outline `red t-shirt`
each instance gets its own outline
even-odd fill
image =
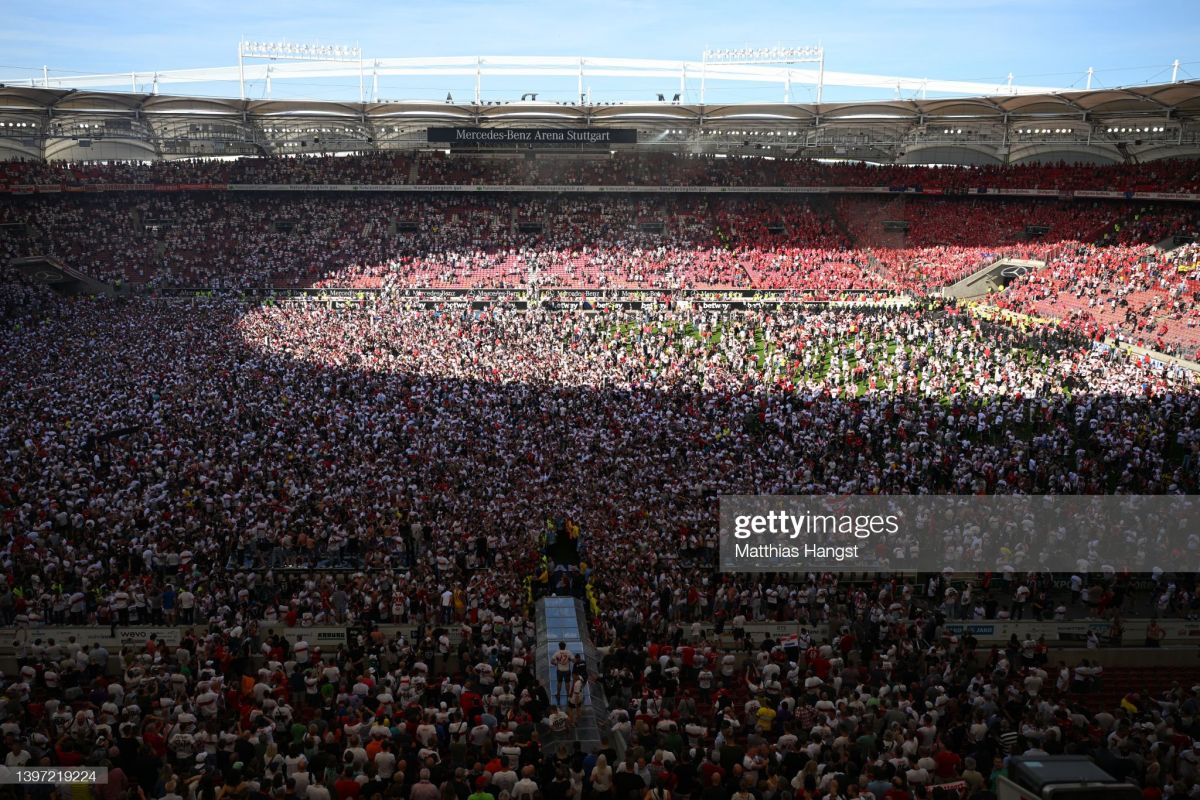
[[[933,758],[937,765],[935,771],[936,774],[939,778],[946,779],[952,778],[956,776],[961,759],[958,755],[950,751],[942,750],[935,754]]]
[[[341,800],[352,800],[361,794],[362,787],[355,779],[343,777],[335,782],[334,786],[337,797]]]

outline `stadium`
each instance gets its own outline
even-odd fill
[[[827,70],[822,48],[713,50],[698,62],[564,56],[365,59],[360,49],[240,42],[238,67],[126,73],[37,74],[0,79],[0,548],[1,796],[122,800],[915,800],[919,798],[1192,798],[1200,796],[1200,283],[1200,81],[1181,78],[1116,88],[921,80]],[[379,99],[388,76],[459,80],[443,99]],[[354,100],[271,99],[288,81],[348,80]],[[605,100],[589,86],[607,79],[673,87],[653,100]],[[737,81],[779,92],[783,100],[712,101]],[[487,81],[516,77],[537,91],[488,100]],[[856,87],[891,99],[825,99],[826,86]],[[186,91],[224,81],[222,97]]]

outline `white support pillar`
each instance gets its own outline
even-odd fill
[[[373,60],[373,67],[372,90],[373,102],[379,103],[378,67],[378,60]]]
[[[1172,67],[1172,74],[1171,83],[1178,83],[1178,73],[1180,65],[1180,61],[1177,57],[1173,62]]]
[[[682,103],[686,97],[686,75],[687,77],[686,68],[687,70],[686,62],[681,62],[680,83],[680,99]]]
[[[1087,71],[1087,76],[1086,87],[1087,91],[1092,89],[1092,85],[1094,73],[1094,67],[1089,67]]]
[[[240,85],[240,98],[244,101],[246,98],[245,87],[244,64],[244,58],[243,54],[244,46],[244,41],[240,41],[238,49],[239,87]]]
[[[791,72],[790,67],[785,69],[784,94],[784,103],[791,103]]]
[[[707,50],[706,50],[702,61],[702,65],[700,87],[700,93],[699,97],[701,106],[705,103],[706,76],[707,70]]]
[[[584,94],[584,59],[580,56],[578,66],[577,99],[580,104],[583,104]]]
[[[49,87],[48,70],[48,66],[44,64],[43,69],[43,86],[47,88]]]
[[[360,103],[365,103],[365,91],[364,68],[363,60],[360,52],[359,59],[359,79]]]
[[[477,57],[476,61],[475,82],[474,92],[475,94],[475,105],[481,105],[481,57]]]
[[[816,101],[818,104],[822,102],[824,78],[825,66],[824,53],[822,48],[820,56],[818,71],[818,77],[816,91]]]

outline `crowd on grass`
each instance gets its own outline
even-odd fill
[[[1066,212],[1046,242],[949,242],[855,249],[836,208],[744,198],[697,199],[252,197],[181,194],[17,199],[0,204],[3,258],[43,250],[107,279],[236,287],[294,282],[384,287],[363,302],[244,302],[232,297],[65,299],[6,270],[0,278],[0,623],[11,627],[17,671],[0,677],[4,766],[108,766],[103,800],[901,800],[993,797],[1011,756],[1084,754],[1150,798],[1200,798],[1200,686],[1109,692],[1090,653],[1056,664],[1033,636],[988,648],[948,622],[1094,616],[1119,640],[1124,617],[1148,608],[1158,618],[1200,614],[1200,589],[1186,557],[1155,569],[1145,586],[1086,562],[1075,576],[1047,575],[1019,558],[995,574],[851,580],[821,573],[763,577],[715,570],[717,497],[722,494],[1194,494],[1200,491],[1200,396],[1192,372],[1093,345],[1109,333],[1167,348],[1194,324],[1193,246],[1162,255],[1135,242],[1101,246],[1071,241],[1084,221]],[[567,529],[578,540],[598,663],[575,667],[560,688],[539,680],[531,599],[558,580],[539,552]],[[519,308],[501,298],[485,309],[427,307],[406,289],[447,284],[644,288],[662,296],[636,310],[610,305],[588,314]],[[672,296],[681,285],[911,293],[909,304],[711,311]],[[1048,260],[988,302],[1021,316],[991,318],[924,295],[1003,254]],[[989,179],[1075,183],[1147,180],[1147,166],[997,170]],[[182,639],[113,647],[60,626],[114,631],[141,624],[180,627]],[[588,689],[606,694],[611,713],[599,748],[570,745]],[[753,621],[789,622],[796,638],[756,640],[745,632]],[[373,164],[307,162],[312,183]],[[306,628],[345,626],[345,644],[308,642]],[[78,786],[12,790],[25,797],[88,797]],[[168,167],[121,167],[123,180],[166,179]],[[176,180],[203,180],[203,165],[175,165]],[[927,174],[950,189],[965,177],[936,167]],[[1163,232],[1138,215],[1136,242]],[[1144,631],[1147,645],[1163,639],[1157,621]],[[699,158],[679,170],[711,169]]]
[[[21,671],[5,678],[6,763],[105,764],[121,772],[104,791],[150,796],[448,797],[452,794],[618,798],[657,792],[686,797],[926,797],[935,782],[964,780],[982,798],[1009,754],[1088,751],[1110,770],[1164,796],[1186,796],[1194,784],[1195,696],[1185,688],[1100,709],[1075,692],[1097,676],[1088,664],[1040,665],[1017,646],[988,652],[946,635],[942,619],[1059,613],[1048,578],[1020,570],[968,587],[894,580],[863,587],[816,575],[781,583],[712,571],[716,493],[1195,493],[1200,401],[1189,373],[1099,352],[1074,333],[982,320],[940,305],[722,314],[674,308],[584,315],[494,308],[481,313],[425,310],[385,301],[346,309],[314,304],[240,306],[229,301],[63,300],[31,289],[5,295],[1,500],[6,584],[0,610],[18,629]],[[551,697],[531,672],[529,586],[548,518],[587,531],[584,565],[603,662],[586,680],[613,693],[615,732],[603,754],[546,746],[578,716],[570,697]],[[54,622],[128,624],[159,621],[196,626],[180,647],[151,643],[126,653],[54,638]],[[749,619],[786,619],[827,632],[795,651],[754,642],[739,656],[708,625],[737,633]],[[416,625],[408,638],[370,634],[333,653],[277,637],[279,628]],[[1161,571],[1148,598],[1169,615],[1196,612],[1195,581]],[[1128,591],[1095,571],[1085,580],[1118,613]]]

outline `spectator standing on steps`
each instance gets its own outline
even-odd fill
[[[562,697],[564,686],[569,691],[571,684],[574,660],[571,653],[567,651],[566,642],[560,641],[558,650],[551,658],[552,663],[555,668],[556,676],[555,701],[557,705],[562,705]]]

